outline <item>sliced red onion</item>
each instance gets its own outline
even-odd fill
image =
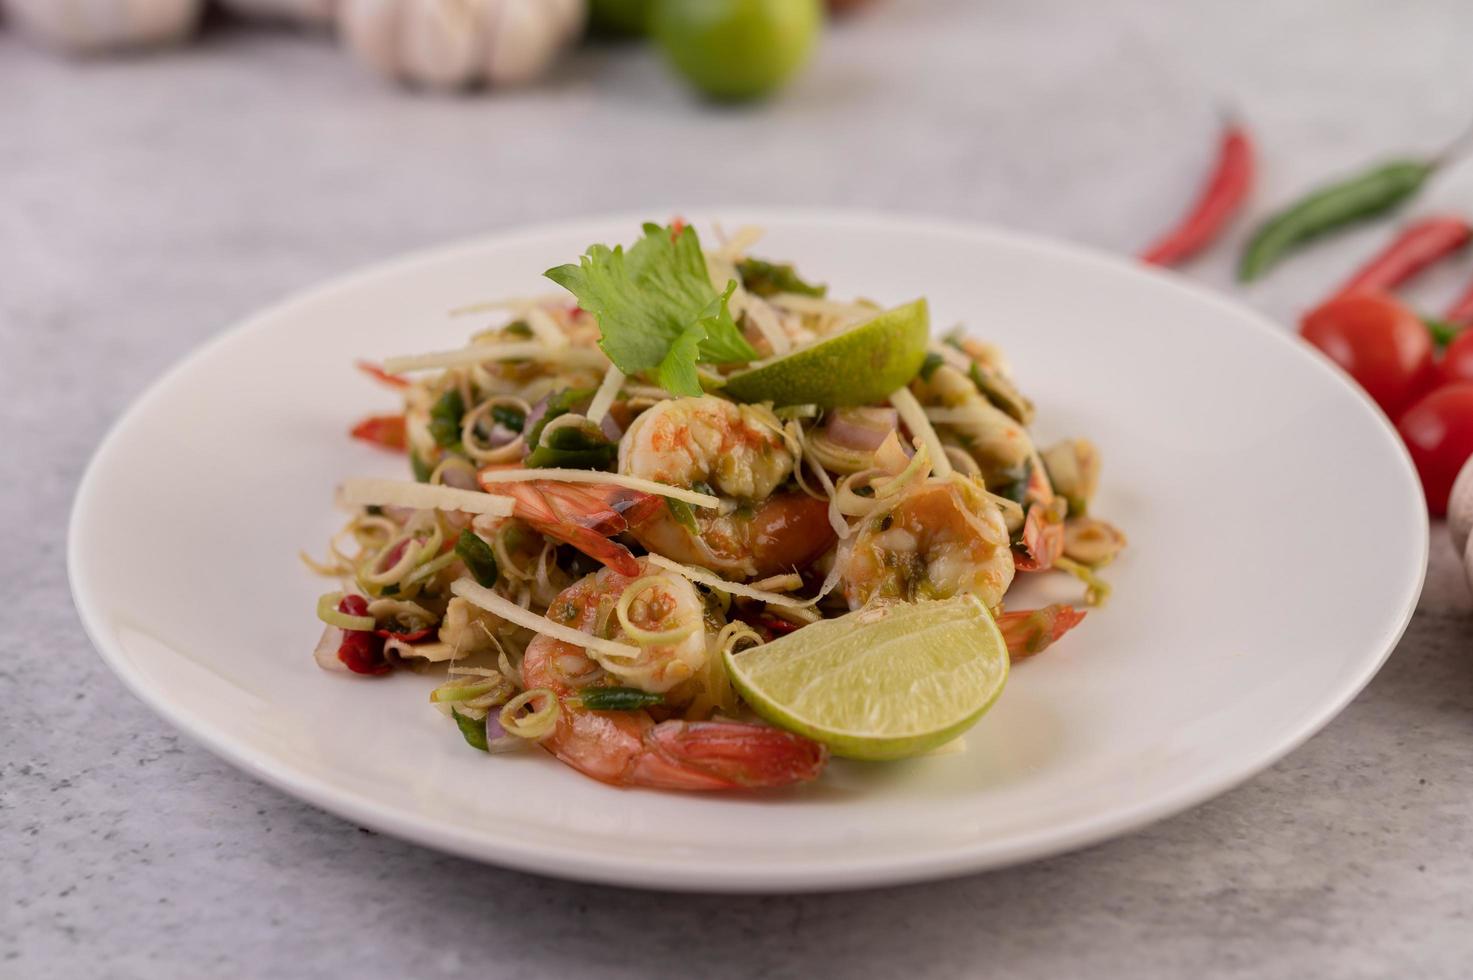
[[[328,626],[324,631],[320,640],[313,654],[318,665],[326,670],[338,672],[349,672],[349,668],[339,658],[338,653],[344,638],[344,631],[338,627]]]
[[[500,713],[498,709],[492,708],[485,719],[487,746],[487,751],[493,754],[504,753],[519,750],[528,744],[527,740],[506,732],[500,721]]]
[[[490,448],[499,448],[515,440],[521,434],[501,424],[494,424],[487,436],[487,443]]]
[[[526,416],[522,430],[524,434],[531,434],[547,413],[549,406],[549,397],[545,396],[531,407],[530,413]]]
[[[866,452],[873,452],[898,425],[898,413],[894,408],[864,407],[836,410],[828,419],[825,430],[830,441],[840,448]]]
[[[479,484],[474,470],[459,466],[448,466],[442,471],[441,478],[444,485],[465,490],[480,490]]]
[[[600,423],[600,428],[607,439],[612,443],[617,443],[622,438],[623,430],[609,413],[605,413]]]

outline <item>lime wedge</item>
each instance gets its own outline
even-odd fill
[[[976,722],[1002,692],[1009,670],[1008,651],[995,623],[981,602],[969,594],[941,601],[877,606],[811,625],[759,647],[725,657],[733,684],[754,711],[768,722],[827,744],[835,755],[866,760],[888,760],[921,754],[952,740]]]
[[[911,381],[920,369],[929,343],[929,318],[926,300],[921,299],[882,313],[865,322],[795,350],[764,365],[729,377],[722,393],[747,402],[770,401],[777,405],[814,404],[826,408],[869,404],[883,400]]]

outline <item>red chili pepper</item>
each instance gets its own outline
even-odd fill
[[[355,362],[357,368],[376,380],[394,388],[407,388],[410,383],[408,379],[402,376],[386,372],[382,367],[366,360],[359,360]]]
[[[1359,269],[1331,298],[1336,298],[1353,293],[1392,290],[1439,260],[1464,247],[1473,237],[1473,228],[1462,218],[1451,216],[1435,216],[1409,224],[1380,252]]]
[[[360,674],[379,675],[389,672],[391,667],[384,656],[384,641],[372,631],[345,629],[338,653],[339,660],[352,671]],[[367,599],[359,595],[347,595],[339,602],[338,611],[349,615],[362,616],[369,614]]]
[[[394,451],[403,451],[407,446],[406,418],[402,414],[366,417],[350,430],[351,437]]]
[[[1182,221],[1141,254],[1141,261],[1164,266],[1174,265],[1196,253],[1214,240],[1241,206],[1252,189],[1255,169],[1253,145],[1247,129],[1229,119],[1222,131],[1216,165],[1192,209]]]
[[[396,639],[411,644],[419,642],[427,638],[434,631],[430,626],[416,630],[403,632],[390,629],[381,628],[373,631],[376,636],[386,639]]]

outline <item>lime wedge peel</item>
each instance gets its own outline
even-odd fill
[[[826,408],[882,403],[892,392],[908,384],[921,369],[929,343],[929,314],[926,300],[920,299],[879,314],[869,320],[795,350],[758,367],[729,376],[722,393],[746,402],[771,402],[776,405],[813,404]]]
[[[1004,640],[982,602],[968,595],[941,601],[878,606],[817,623],[745,652],[725,655],[733,685],[755,712],[769,723],[825,743],[836,756],[869,760],[897,759],[925,753],[955,739],[974,724],[999,696],[1008,676],[1009,660]]]

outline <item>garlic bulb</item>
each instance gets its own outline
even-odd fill
[[[347,44],[361,61],[388,77],[437,88],[458,88],[482,83],[503,84],[522,82],[539,75],[558,53],[579,35],[585,16],[585,0],[340,0],[338,21]]]
[[[194,32],[204,0],[0,0],[0,5],[13,23],[32,39],[50,48],[76,53],[86,53],[161,45],[180,41]]]
[[[1463,465],[1455,481],[1449,496],[1447,514],[1448,524],[1456,548],[1461,553],[1467,548],[1469,539],[1473,534],[1473,457]],[[1473,567],[1469,568],[1469,574],[1473,577]]]
[[[307,24],[328,24],[332,22],[338,6],[338,0],[220,0],[222,6],[243,16],[290,21]]]

